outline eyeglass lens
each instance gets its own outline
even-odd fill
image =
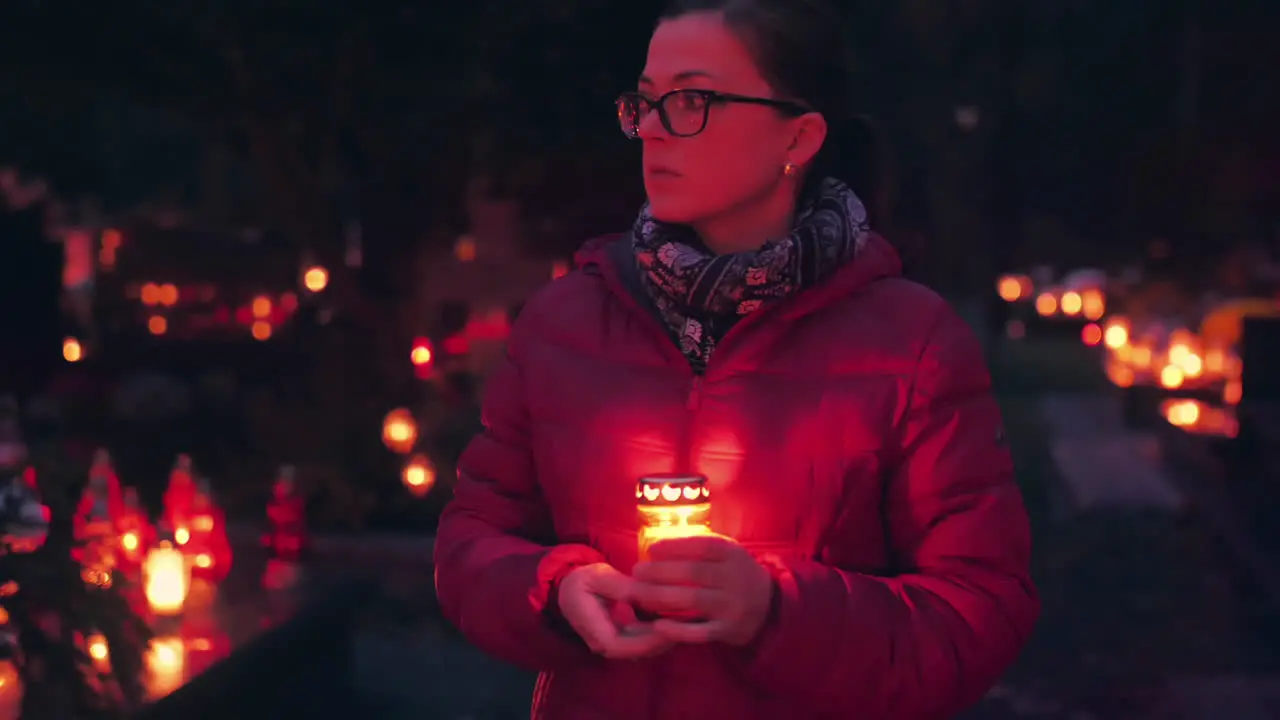
[[[622,131],[629,137],[638,137],[640,126],[652,111],[657,110],[665,129],[674,136],[685,137],[695,135],[704,129],[707,119],[708,100],[704,94],[694,91],[674,91],[663,96],[654,102],[640,95],[633,94],[625,95],[618,100],[618,116]]]

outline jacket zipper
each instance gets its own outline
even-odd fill
[[[680,458],[684,465],[684,471],[690,473],[696,473],[695,431],[696,417],[701,404],[701,394],[703,379],[703,375],[694,375],[686,399],[687,418],[684,431],[682,452]]]
[[[680,445],[677,449],[677,471],[691,474],[697,472],[695,446],[694,442],[696,417],[701,404],[702,395],[703,375],[695,373],[692,377],[686,397],[686,407],[687,415],[680,440]],[[668,665],[659,662],[654,665],[649,677],[649,701],[647,717],[653,720],[666,716],[661,689],[666,686],[671,669]]]
[[[695,374],[692,378],[686,398],[686,407],[687,415],[681,438],[681,445],[677,460],[682,466],[675,469],[688,473],[696,473],[695,430],[696,419],[701,403],[703,376]]]
[[[642,319],[641,325],[650,328],[663,349],[673,361],[688,364],[688,360],[672,340],[658,319],[644,308],[636,298],[607,270],[597,268],[596,272],[604,276],[606,282],[614,286],[615,295]],[[686,398],[687,422],[677,460],[684,463],[686,472],[695,472],[694,432],[697,412],[701,407],[703,383],[707,368],[701,373],[693,373]],[[665,687],[669,668],[658,662],[649,676],[649,699],[647,717],[657,718],[662,709],[661,688]],[[766,313],[757,313],[741,319],[720,339],[717,350],[725,346],[725,341],[742,333],[745,328],[760,320]]]
[[[701,402],[701,390],[703,375],[694,375],[687,398],[686,408],[690,411],[695,411],[699,409]]]

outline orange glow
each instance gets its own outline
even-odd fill
[[[190,532],[188,528],[184,527],[180,527],[176,529],[174,534],[176,543],[181,546],[189,542],[190,538]]]
[[[111,570],[98,566],[90,566],[82,568],[81,573],[82,580],[88,585],[104,589],[111,588],[113,583]]]
[[[1090,323],[1082,329],[1082,341],[1088,346],[1096,346],[1102,342],[1103,336],[1103,332],[1097,324]]]
[[[646,523],[642,525],[639,543],[641,557],[646,557],[648,549],[653,543],[660,540],[709,535],[713,534],[709,526],[703,521],[698,520],[695,508],[682,508],[657,510],[652,508],[643,508],[641,512]]]
[[[109,650],[105,638],[100,634],[95,633],[88,638],[87,644],[88,654],[95,660],[106,660],[109,656]]]
[[[1068,291],[1062,295],[1060,304],[1062,312],[1066,315],[1073,316],[1080,314],[1083,307],[1083,301],[1080,294],[1073,291]]]
[[[1035,307],[1038,314],[1045,317],[1050,316],[1057,312],[1058,306],[1058,300],[1050,293],[1043,293],[1036,298]]]
[[[1185,375],[1181,368],[1175,365],[1167,365],[1161,370],[1160,377],[1160,382],[1161,386],[1167,389],[1176,389],[1182,386],[1185,379]]]
[[[64,360],[69,363],[74,363],[80,361],[83,357],[83,349],[79,341],[73,337],[68,337],[64,339],[62,349]]]
[[[1209,373],[1215,374],[1224,373],[1226,366],[1226,354],[1220,349],[1212,348],[1205,352],[1204,363],[1205,371]]]
[[[204,553],[200,553],[194,558],[194,563],[197,568],[206,569],[212,567],[213,563],[212,557],[208,554]]]
[[[407,409],[397,408],[388,413],[384,420],[382,436],[385,445],[394,452],[403,454],[409,452],[416,443],[418,436],[418,427],[415,419]]]
[[[1132,387],[1136,379],[1135,374],[1133,369],[1127,366],[1117,362],[1112,362],[1107,364],[1106,369],[1107,378],[1117,387],[1122,388]]]
[[[422,366],[431,363],[433,359],[433,354],[430,342],[425,338],[418,338],[414,342],[410,355],[411,363],[416,366]]]
[[[139,538],[136,532],[125,532],[121,538],[121,546],[127,551],[132,552],[137,550],[139,545]]]
[[[477,246],[475,240],[469,236],[464,236],[457,241],[454,247],[454,254],[456,259],[460,262],[471,262],[475,260],[477,255]]]
[[[151,334],[156,335],[162,335],[166,333],[168,329],[167,319],[162,316],[154,315],[148,319],[148,329]]]
[[[1171,403],[1167,403],[1163,409],[1165,418],[1170,424],[1180,427],[1194,426],[1200,417],[1200,407],[1198,403],[1192,400],[1179,400]]]
[[[156,299],[159,304],[165,306],[172,306],[176,304],[178,300],[179,294],[175,285],[171,284],[163,284],[157,290],[157,294]]]
[[[650,545],[660,540],[713,534],[710,528],[710,494],[705,477],[695,475],[675,477],[644,477],[637,483],[636,496],[640,525],[638,547],[641,559],[646,558]]]
[[[271,313],[273,305],[271,299],[266,296],[261,295],[254,298],[251,305],[251,310],[253,317],[260,319],[267,318]]]
[[[1151,348],[1145,345],[1133,347],[1130,356],[1131,361],[1136,368],[1141,369],[1146,369],[1151,366],[1153,359],[1153,354]]]
[[[1203,373],[1205,363],[1199,352],[1199,338],[1188,331],[1179,330],[1173,334],[1168,352],[1168,363],[1178,368],[1186,378],[1192,379],[1200,377]]]
[[[423,497],[433,488],[436,478],[436,471],[434,466],[425,455],[415,455],[405,466],[402,473],[402,481],[408,491],[416,497]]]
[[[1100,319],[1105,313],[1106,306],[1105,295],[1101,290],[1095,289],[1088,289],[1081,294],[1083,315],[1090,320],[1096,321]]]
[[[1161,404],[1160,411],[1165,420],[1174,426],[1193,434],[1229,438],[1238,436],[1239,425],[1233,410],[1210,406],[1199,401],[1187,399],[1170,399]]]
[[[1226,356],[1225,365],[1222,373],[1229,379],[1240,379],[1242,375],[1242,360],[1236,353],[1232,352]]]
[[[269,322],[259,320],[252,323],[251,328],[251,334],[256,340],[263,341],[268,340],[272,335],[272,328]]]
[[[1238,405],[1242,398],[1242,383],[1238,380],[1228,380],[1225,384],[1223,390],[1223,402],[1228,405]]]
[[[303,284],[306,289],[313,293],[318,293],[322,291],[327,287],[329,280],[329,274],[327,270],[320,266],[313,266],[304,271]]]
[[[110,667],[110,653],[107,641],[101,633],[93,633],[86,638],[86,650],[92,661],[95,668],[101,671],[109,671]]]
[[[181,612],[189,590],[190,580],[189,570],[183,554],[166,541],[158,547],[151,550],[148,554],[143,567],[145,596],[152,611],[159,615],[173,615]]]
[[[1104,332],[1104,340],[1106,347],[1113,350],[1117,350],[1127,345],[1129,340],[1129,332],[1127,327],[1123,323],[1116,322],[1108,324]]]
[[[997,287],[997,292],[1000,297],[1007,302],[1014,302],[1020,299],[1024,296],[1024,286],[1018,277],[1007,275],[1002,277],[998,280]]]
[[[140,293],[141,302],[145,305],[152,306],[159,304],[160,294],[160,290],[159,286],[153,283],[147,283],[142,286]]]
[[[0,660],[0,714],[7,718],[20,718],[26,691],[21,674],[14,660]]]
[[[1192,353],[1191,349],[1188,344],[1181,342],[1173,342],[1168,349],[1168,355],[1171,362],[1175,364],[1181,364],[1185,358],[1189,357]]]
[[[154,699],[168,694],[182,685],[184,680],[186,649],[181,638],[174,636],[158,636],[151,639],[144,657],[146,672],[145,678],[148,695]]]
[[[1186,376],[1193,379],[1200,377],[1203,373],[1203,362],[1199,355],[1191,352],[1180,361],[1179,366]]]

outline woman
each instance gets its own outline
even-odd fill
[[[489,380],[484,410],[486,430],[461,457],[456,497],[441,517],[435,554],[440,607],[473,643],[500,659],[540,671],[533,716],[550,720],[585,718],[849,718],[899,720],[948,717],[977,701],[1014,659],[1031,630],[1039,606],[1028,574],[1029,531],[979,345],[963,321],[936,294],[903,279],[892,247],[868,230],[863,206],[841,177],[841,126],[850,116],[836,20],[815,0],[704,0],[678,3],[655,28],[637,92],[624,94],[617,104],[623,131],[642,142],[647,202],[629,236],[584,248],[577,269],[528,301],[511,336],[507,359]],[[635,485],[640,476],[660,472],[702,473],[711,483],[713,537],[660,542],[638,563]]]

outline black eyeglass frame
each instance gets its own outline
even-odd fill
[[[657,112],[664,129],[674,137],[687,138],[697,136],[705,130],[709,121],[710,109],[714,104],[752,104],[770,107],[794,116],[806,114],[815,110],[800,103],[790,101],[728,93],[704,89],[677,89],[668,91],[654,100],[639,92],[633,91],[621,93],[615,102],[618,113],[620,126],[622,126],[623,106],[624,102],[633,101]],[[696,131],[684,133],[675,131],[666,110],[665,103],[669,98],[679,94],[694,94],[703,97],[702,119]],[[634,132],[628,133],[623,127],[623,134],[630,139],[638,139],[640,122],[636,121]]]

